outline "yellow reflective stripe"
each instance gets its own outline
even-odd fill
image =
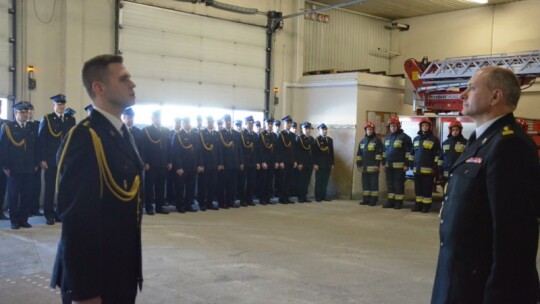
[[[361,156],[357,156],[356,159],[358,161],[362,160],[362,157]]]
[[[375,170],[379,167],[375,166],[367,166],[367,172],[375,172],[378,170]]]
[[[408,161],[414,161],[414,156],[413,155],[409,155],[408,159],[410,160]]]
[[[388,193],[388,197],[387,195],[388,199],[394,199],[395,195],[394,193]]]
[[[375,154],[375,159],[378,160],[382,160],[382,155],[381,154],[377,154],[376,156]]]
[[[432,198],[430,197],[426,198],[423,198],[422,203],[425,204],[431,204],[432,202]]]
[[[416,201],[417,203],[421,203],[423,201],[423,197],[418,196],[417,198],[416,196]]]
[[[396,194],[395,196],[395,200],[403,200],[404,199],[404,195],[402,194]]]
[[[371,196],[373,196],[377,197],[379,194],[379,192],[377,191],[371,191],[370,195],[371,193]]]
[[[370,191],[363,191],[363,195],[365,196],[369,196],[370,195]]]
[[[442,160],[438,160],[437,164],[438,162],[438,166],[442,166],[443,165],[443,161]]]
[[[410,152],[406,152],[405,155],[406,158],[409,158],[411,156]]]
[[[429,167],[421,167],[420,169],[420,173],[428,174],[433,172],[433,169]]]
[[[383,152],[382,156],[383,154],[383,157],[386,157],[386,152]]]
[[[435,162],[438,162],[439,161],[439,157],[437,155],[434,159]]]
[[[448,177],[449,173],[449,171],[444,171],[443,174],[443,176]]]
[[[396,162],[392,164],[392,168],[402,168],[404,167],[404,163],[402,162]]]

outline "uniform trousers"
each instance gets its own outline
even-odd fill
[[[32,194],[27,187],[32,184],[34,177],[32,173],[28,173],[24,174],[12,174],[8,177],[7,182],[9,210],[10,222],[15,224],[26,223],[28,219],[31,205]]]
[[[386,180],[388,192],[388,203],[393,204],[394,202],[401,203],[403,202],[404,194],[405,173],[403,168],[386,168]]]
[[[161,209],[164,203],[164,194],[165,180],[167,171],[165,167],[159,168],[151,168],[146,172],[145,179],[145,210],[153,210],[152,204],[155,199],[156,208],[157,210]]]
[[[218,173],[216,169],[211,170],[205,169],[198,177],[201,182],[199,184],[199,191],[198,200],[201,210],[204,210],[208,208],[213,208],[213,200],[216,194],[216,188]]]
[[[294,167],[293,169],[293,164],[288,164],[286,163],[283,169],[278,170],[278,175],[281,175],[281,182],[278,195],[279,195],[279,201],[281,202],[285,202],[285,203],[289,200],[290,192],[289,192],[291,185],[291,178],[293,173]]]
[[[175,193],[176,191],[176,207],[178,211],[182,211],[191,210],[194,199],[196,180],[197,172],[194,170],[186,170],[181,177],[177,175]]]
[[[414,181],[416,200],[417,203],[430,204],[432,203],[432,194],[434,179],[432,174],[414,174]]]
[[[319,167],[319,169],[316,173],[315,184],[315,196],[316,200],[319,200],[328,199],[327,194],[327,190],[331,169],[330,167],[327,168],[323,167]]]
[[[171,170],[167,172],[165,192],[166,192],[166,195],[165,200],[171,204],[176,203],[176,197],[175,193],[176,183],[176,177],[178,176],[175,171],[176,170]]]
[[[219,176],[218,191],[218,201],[220,208],[225,208],[234,207],[235,195],[236,185],[237,183],[238,169],[225,169],[220,172]]]
[[[379,182],[379,172],[362,172],[362,178],[363,200],[363,204],[370,204],[374,205],[378,202]]]
[[[44,216],[49,219],[49,218],[54,219],[56,216],[54,205],[55,192],[56,184],[57,170],[57,166],[51,165],[45,170],[44,175],[45,188],[44,193]]]
[[[241,178],[239,181],[240,187],[240,198],[241,202],[248,203],[253,203],[253,198],[255,193],[256,185],[257,171],[255,167],[246,167],[242,170]]]
[[[304,166],[301,171],[298,171],[298,189],[297,191],[299,200],[303,201],[307,200],[307,196],[309,185],[310,183],[313,170],[313,168],[311,165],[310,167]]]

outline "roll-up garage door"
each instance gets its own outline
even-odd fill
[[[136,91],[138,104],[167,104],[258,110],[264,110],[265,56],[265,29],[261,27],[191,14],[124,1],[123,7],[120,12],[119,49],[125,60],[126,65],[137,85]]]

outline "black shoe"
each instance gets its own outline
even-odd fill
[[[304,202],[307,203],[311,203],[312,201],[308,199],[304,199]]]
[[[249,205],[247,203],[243,202],[239,204],[241,205],[239,206],[246,207]]]
[[[46,224],[49,225],[54,225],[55,221],[54,218],[47,218],[46,220]]]
[[[185,213],[185,210],[181,209],[177,209],[177,212],[180,213]]]
[[[414,205],[411,209],[412,212],[421,212],[423,208],[422,207],[422,203],[417,202],[416,201]]]
[[[369,206],[376,206],[377,202],[378,201],[373,201],[369,203]]]
[[[200,211],[207,211],[207,209],[205,206],[204,208],[200,208]]]
[[[302,199],[298,199],[298,203],[303,203],[306,202]]]
[[[424,213],[429,213],[431,208],[431,204],[423,204],[421,212]]]
[[[55,219],[54,217],[55,221],[56,222],[61,223],[62,222],[58,215],[55,215]]]
[[[147,215],[155,215],[155,213],[153,209],[147,209],[146,212]]]
[[[24,223],[19,223],[19,226],[23,228],[30,228],[33,226],[27,222],[22,222]]]
[[[156,209],[155,213],[160,214],[169,214],[169,211],[162,209]]]
[[[248,205],[251,206],[255,206],[257,205],[253,202],[248,202]]]
[[[320,199],[316,199],[316,202],[322,202],[322,200]]]
[[[289,199],[287,200],[288,204],[294,204],[295,202],[293,201],[295,200]]]
[[[403,206],[403,202],[401,201],[396,201],[395,204],[394,209],[399,210],[400,208],[401,210]]]
[[[263,200],[264,201],[260,201],[260,205],[267,205],[267,202]]]
[[[328,198],[323,198],[323,201],[328,201],[329,202],[333,200],[329,198]]]
[[[382,208],[394,208],[395,206],[395,201],[393,200],[389,200],[384,204],[383,204]]]
[[[20,228],[19,224],[15,223],[11,223],[11,229],[15,229],[15,230]]]

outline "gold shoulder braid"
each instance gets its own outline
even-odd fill
[[[49,133],[54,137],[60,137],[62,134],[63,133],[61,129],[58,133],[55,133],[51,125],[50,121],[47,114],[43,117],[46,119],[48,127]]]
[[[322,152],[329,152],[329,146],[323,147],[325,148],[321,147],[321,146],[318,140],[318,138],[315,138],[315,140],[319,148]]]
[[[301,135],[299,138],[300,140],[301,146],[302,146],[304,150],[311,150],[311,145],[310,143],[308,147],[306,147],[303,142]]]
[[[8,138],[14,146],[19,147],[24,146],[24,147],[26,151],[26,143],[25,139],[20,140],[22,141],[16,142],[12,135],[11,131],[8,125],[6,123],[5,125],[5,130],[8,137]]]
[[[286,148],[290,148],[292,143],[291,141],[287,144],[285,141],[285,139],[282,132],[281,134],[280,132],[280,136],[284,145]]]
[[[193,147],[193,145],[191,144],[187,145],[183,145],[185,144],[183,143],[180,135],[180,132],[177,132],[177,137],[178,141],[184,150],[185,149],[192,149]]]
[[[229,148],[233,147],[234,143],[232,139],[230,142],[226,143],[224,139],[221,131],[219,132],[221,141],[224,146],[224,147]]]
[[[137,196],[137,215],[139,218],[140,206],[141,202],[139,188],[141,181],[140,176],[136,175],[133,181],[131,189],[127,190],[122,189],[113,177],[107,162],[106,157],[101,140],[94,130],[92,128],[88,128],[91,135],[98,166],[100,181],[100,198],[103,198],[103,185],[104,183],[111,193],[119,200],[126,203],[131,201]],[[73,134],[76,128],[72,128],[69,134],[59,162],[56,181],[56,190],[58,192],[59,180],[64,158]]]
[[[244,147],[249,149],[253,149],[253,143],[251,143],[248,145],[246,145],[244,138],[243,132],[241,132],[243,131],[239,132],[241,136],[242,142]]]
[[[207,146],[205,142],[204,137],[202,133],[204,132],[200,131],[199,133],[201,140],[201,142],[205,150],[209,151],[213,151],[213,144],[211,144]]]
[[[273,143],[267,144],[266,142],[264,133],[261,133],[261,137],[263,144],[265,147],[265,148],[269,150],[273,148]],[[267,134],[269,134],[268,132]]]
[[[148,129],[145,129],[146,134],[148,138],[151,142],[155,144],[159,144],[161,141],[161,139],[155,140],[151,137],[148,131]]]

